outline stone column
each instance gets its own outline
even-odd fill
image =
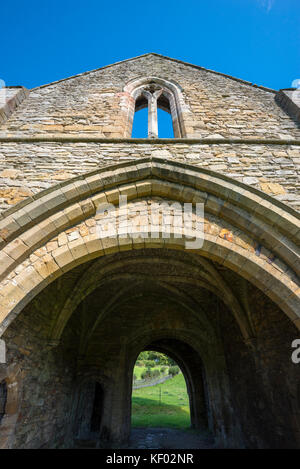
[[[158,90],[153,93],[150,92],[145,90],[143,93],[146,98],[147,98],[148,102],[148,138],[158,138],[158,131],[157,110],[157,101],[162,92],[162,90]]]

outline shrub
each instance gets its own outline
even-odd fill
[[[169,369],[169,374],[173,376],[173,377],[178,374],[180,370],[178,366],[171,366]]]
[[[141,378],[144,379],[149,379],[153,377],[153,369],[152,371],[150,367],[148,367],[143,373],[142,371]]]
[[[162,366],[160,369],[160,372],[164,374],[167,369],[167,367],[166,366]]]
[[[145,365],[147,368],[150,367],[152,368],[156,366],[156,364],[154,360],[146,360],[145,363]]]

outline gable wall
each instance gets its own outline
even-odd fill
[[[123,105],[124,97],[123,89],[127,82],[138,77],[155,76],[176,82],[182,89],[186,107],[184,114],[186,137],[197,138],[217,136],[234,137],[295,138],[300,135],[300,131],[296,124],[276,103],[274,93],[262,90],[205,70],[198,69],[172,60],[150,55],[121,63],[47,86],[32,90],[29,96],[5,123],[0,126],[0,136],[20,134],[24,135],[45,134],[86,134],[100,137],[119,138],[126,137],[127,112]]]
[[[127,61],[33,90],[26,99],[22,101],[0,128],[0,213],[27,197],[62,181],[105,165],[152,155],[166,157],[216,171],[255,187],[298,209],[300,205],[299,182],[299,145],[288,144],[290,137],[295,142],[300,135],[299,126],[275,102],[275,94],[208,71],[154,55],[150,55]],[[163,144],[153,140],[145,143],[139,143],[129,140],[122,142],[115,140],[105,142],[106,138],[115,139],[124,137],[126,133],[127,111],[125,104],[128,100],[123,91],[124,87],[130,80],[147,76],[157,76],[177,83],[181,88],[184,101],[183,118],[188,138],[232,138],[245,139],[245,143],[238,144],[224,143],[194,143],[177,140],[173,143]],[[248,138],[285,140],[286,144],[264,143],[250,144]],[[42,141],[22,141],[22,138],[40,138]],[[64,141],[63,137],[72,137],[74,141]],[[93,138],[103,138],[102,142],[93,142]],[[88,137],[92,141],[85,141],[80,138]],[[8,136],[12,141],[4,141]]]

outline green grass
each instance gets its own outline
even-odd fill
[[[160,385],[138,389],[133,391],[132,396],[132,427],[161,427],[190,428],[190,422],[189,401],[187,393],[185,381],[183,375],[180,374]],[[161,403],[160,401],[161,394]]]

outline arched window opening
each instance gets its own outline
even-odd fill
[[[2,381],[0,384],[0,425],[5,413],[7,398],[7,386],[5,381]]]
[[[183,108],[184,104],[182,94],[179,86],[165,80],[156,77],[150,78],[138,79],[134,80],[124,87],[124,91],[128,97],[128,126],[125,134],[134,138],[145,138],[145,133],[147,138],[180,138],[186,136],[185,128],[183,120]],[[140,124],[142,117],[139,112],[147,107],[147,135],[145,131],[146,125],[146,111],[143,114],[143,124]],[[165,110],[165,113],[160,112]]]
[[[164,91],[161,87],[151,82],[147,87],[143,87],[138,91],[136,95],[132,134],[132,138],[172,138],[174,135],[173,124],[171,114],[171,109],[168,95]]]
[[[138,357],[134,368],[133,377],[132,408],[132,427],[166,427],[186,429],[191,427],[190,408],[189,397],[185,378],[178,364],[170,357],[162,353],[150,350],[141,352]]]

